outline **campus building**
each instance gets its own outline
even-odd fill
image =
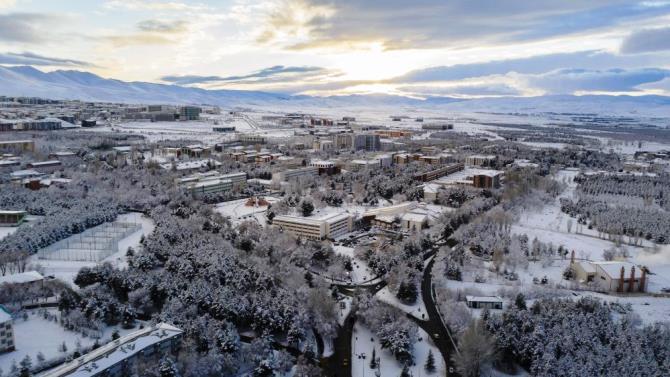
[[[273,175],[273,180],[275,183],[282,182],[286,182],[304,177],[317,176],[319,173],[319,167],[310,166],[310,167],[295,169],[286,170]]]
[[[13,328],[13,320],[11,315],[4,307],[0,305],[0,353],[13,351],[15,347]]]
[[[352,231],[353,221],[351,216],[346,213],[337,213],[315,218],[309,218],[297,216],[290,216],[286,215],[273,217],[272,224],[277,227],[293,234],[298,237],[314,240],[334,239],[344,235]]]
[[[157,360],[166,354],[175,352],[179,348],[183,334],[183,330],[164,323],[160,323],[131,333],[98,348],[68,363],[64,364],[41,375],[41,377],[91,377],[96,376],[119,377],[132,375],[133,366],[136,362],[144,360]]]
[[[25,220],[27,213],[26,211],[16,211],[0,210],[0,226],[18,226]]]

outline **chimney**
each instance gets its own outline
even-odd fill
[[[624,268],[622,265],[620,272],[620,276],[617,292],[622,293],[624,290]]]
[[[634,291],[635,275],[635,266],[632,266],[631,268],[631,272],[628,289],[628,292],[632,292]]]
[[[645,292],[646,278],[646,274],[647,270],[645,266],[641,267],[641,276],[639,286],[639,292]]]
[[[570,263],[571,265],[575,263],[575,253],[574,248],[571,253],[571,258]]]

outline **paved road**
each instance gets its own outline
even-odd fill
[[[321,365],[322,369],[328,376],[335,377],[352,377],[351,368],[352,342],[353,330],[356,319],[355,314],[350,313],[345,320],[343,325],[340,329],[338,336],[333,343],[333,349],[334,353],[331,357],[321,359]]]
[[[428,333],[440,352],[444,359],[447,370],[446,377],[459,377],[456,372],[449,373],[449,367],[451,364],[451,355],[455,352],[454,345],[451,340],[449,329],[443,325],[432,294],[432,270],[435,259],[432,259],[425,268],[421,285],[421,291],[422,297],[428,316],[428,320],[420,320],[408,315],[408,317],[418,324],[422,329]]]

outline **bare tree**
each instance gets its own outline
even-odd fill
[[[460,352],[453,354],[452,359],[456,368],[461,375],[465,377],[479,377],[485,371],[490,368],[496,352],[495,345],[492,337],[486,330],[480,319],[472,323],[463,333],[460,337],[458,345]]]

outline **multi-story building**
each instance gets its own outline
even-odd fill
[[[309,218],[297,216],[276,216],[272,221],[273,225],[293,234],[298,237],[314,240],[333,239],[340,237],[352,231],[353,224],[352,217],[346,213],[335,213],[318,218]]]
[[[285,182],[303,177],[317,176],[319,173],[319,168],[311,166],[303,168],[296,169],[286,170],[273,175],[273,181],[277,182]]]
[[[31,151],[31,152],[35,150],[35,144],[33,140],[15,140],[11,141],[0,141],[0,151],[20,152],[27,151]]]
[[[487,166],[493,166],[497,160],[497,156],[493,155],[474,155],[466,157],[465,165],[472,166],[478,166],[482,167]]]
[[[182,106],[179,110],[179,119],[183,121],[196,120],[198,120],[202,111],[203,110],[199,107],[191,106]]]
[[[0,353],[5,352],[13,351],[15,348],[14,336],[13,327],[13,320],[11,315],[4,307],[0,305]]]
[[[457,163],[453,164],[437,169],[433,170],[423,173],[415,174],[414,179],[419,181],[426,182],[432,181],[441,177],[452,174],[459,171],[462,171],[464,168],[463,164]]]
[[[133,365],[139,361],[151,361],[160,359],[164,354],[177,352],[183,335],[183,330],[165,323],[160,323],[131,333],[98,348],[70,362],[53,369],[41,375],[41,377],[91,377],[96,376],[119,377],[132,375]]]
[[[380,136],[376,134],[355,134],[353,144],[353,149],[358,150],[373,151],[377,151],[381,150]]]
[[[32,169],[41,173],[52,173],[62,167],[61,161],[57,160],[48,160],[50,161],[35,162],[29,163],[25,166],[29,169]]]
[[[422,124],[422,129],[427,130],[450,130],[454,128],[453,124],[443,123],[425,123],[427,124]]]
[[[353,149],[354,143],[354,134],[350,133],[344,133],[340,134],[336,134],[332,135],[332,139],[334,146],[333,144],[334,149],[340,150],[344,149],[349,150]]]

